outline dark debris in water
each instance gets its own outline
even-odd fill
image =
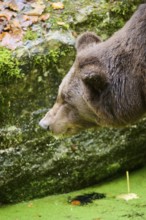
[[[102,199],[106,197],[107,196],[103,193],[98,193],[95,192],[87,194],[79,195],[73,198],[69,198],[68,200],[70,204],[75,205],[87,205],[88,203],[92,203],[93,200]]]

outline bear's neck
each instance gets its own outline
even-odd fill
[[[144,113],[146,108],[141,90],[141,86],[139,81],[135,78],[133,79],[129,76],[125,75],[123,76],[117,75],[119,76],[115,76],[111,84],[103,94],[101,98],[102,107],[102,111],[104,112],[105,121],[107,121],[109,125],[118,126],[122,126],[133,123],[134,122],[140,118]]]

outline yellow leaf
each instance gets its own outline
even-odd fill
[[[54,10],[63,9],[64,9],[64,6],[62,2],[55,2],[57,3],[52,3],[52,7]]]
[[[61,26],[65,26],[66,25],[65,22],[57,22],[57,24]]]
[[[50,14],[48,13],[41,15],[39,18],[40,21],[44,21],[48,19],[50,16]]]

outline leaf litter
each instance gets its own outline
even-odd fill
[[[31,28],[33,32],[33,25],[36,24],[47,21],[50,17],[50,15],[46,10],[48,6],[50,6],[55,10],[60,10],[64,9],[64,7],[63,3],[59,2],[53,3],[47,0],[3,0],[5,1],[0,1],[0,46],[3,46],[9,48],[7,49],[15,50],[15,49],[23,44],[23,40],[27,30]]]

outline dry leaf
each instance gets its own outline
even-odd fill
[[[26,15],[21,15],[20,17],[19,15],[19,20],[21,24],[22,29],[23,28],[26,28],[32,25],[32,21],[30,20],[30,16]]]
[[[42,14],[45,8],[45,5],[43,4],[34,3],[30,5],[35,9],[28,10],[30,11],[25,12],[26,15],[34,16],[38,16]]]
[[[12,50],[16,49],[17,47],[22,45],[23,31],[20,29],[13,29],[13,32],[3,32],[3,35],[1,41],[1,46],[4,46]]]
[[[5,17],[9,22],[12,17],[16,17],[17,14],[16,13],[6,9],[1,12],[0,13],[0,17]]]
[[[4,46],[12,50],[16,49],[19,46],[23,44],[23,40],[24,31],[28,29],[26,28],[30,26],[33,24],[35,24],[40,21],[45,21],[50,17],[50,13],[46,13],[42,14],[46,6],[44,3],[46,1],[42,0],[6,0],[2,1],[0,0],[0,46]],[[64,8],[63,4],[59,2],[53,5],[54,9],[60,9]]]
[[[72,31],[72,34],[76,39],[78,35],[75,31]]]
[[[0,1],[0,11],[3,11],[6,7],[6,5],[4,4],[5,3]]]
[[[56,10],[60,9],[64,9],[64,6],[62,2],[55,2],[57,3],[53,3],[51,4],[53,9]]]
[[[11,25],[9,24],[7,24],[6,27],[3,28],[3,31],[7,31],[11,30]]]
[[[3,16],[1,17],[0,15],[0,33],[4,32],[2,31],[6,29],[4,28],[6,28],[8,24],[8,21],[5,16],[4,18]]]
[[[28,20],[30,21],[24,21],[21,26],[22,26],[23,29],[25,29],[30,26],[32,25],[32,21]]]
[[[61,26],[65,26],[67,24],[64,22],[57,22],[57,24]]]
[[[22,29],[20,29],[14,28],[16,29],[13,28],[12,36],[14,37],[16,41],[19,41],[23,39],[23,37],[24,33]]]
[[[75,200],[71,202],[71,204],[77,206],[81,205],[81,202],[77,200]]]
[[[24,0],[12,0],[8,2],[7,6],[11,9],[15,11],[20,11],[24,8],[25,4],[24,5]]]
[[[7,32],[4,32],[0,34],[0,40],[1,42],[4,37],[6,33]]]
[[[51,16],[49,15],[51,14],[48,13],[44,14],[39,17],[39,21],[45,21]]]
[[[5,35],[2,40],[1,45],[2,46],[4,46],[12,50],[15,50],[17,47],[22,45],[22,41],[19,41],[16,37],[16,36],[9,33],[5,32]]]
[[[19,15],[19,20],[20,20],[22,21],[20,22],[25,21],[29,20],[29,16],[27,15],[21,15],[20,17]]]
[[[39,19],[39,17],[37,16],[29,16],[28,20],[29,20],[33,23],[37,23]]]
[[[17,28],[21,29],[21,25],[19,20],[16,18],[14,19],[11,21],[10,20],[10,24],[11,28]]]
[[[134,199],[138,199],[139,198],[137,194],[133,193],[130,193],[126,194],[122,194],[117,196],[116,198],[121,199],[123,199],[127,201]]]

